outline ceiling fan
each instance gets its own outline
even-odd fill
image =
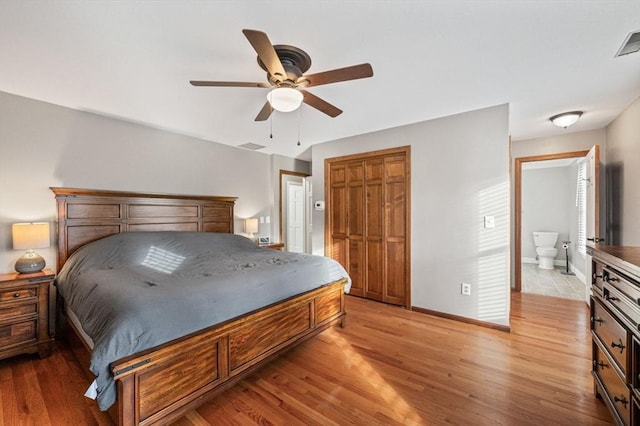
[[[366,63],[309,75],[303,75],[311,66],[311,58],[307,53],[297,47],[286,45],[272,45],[266,33],[256,30],[244,29],[243,33],[257,53],[259,66],[267,72],[267,83],[253,82],[203,81],[191,80],[190,83],[194,86],[241,87],[273,88],[267,96],[267,101],[256,117],[254,121],[263,121],[269,118],[273,109],[286,112],[295,110],[303,102],[332,117],[340,115],[342,110],[307,91],[305,88],[344,81],[372,77],[373,73],[371,65]]]

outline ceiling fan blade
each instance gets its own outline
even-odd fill
[[[330,116],[330,117],[334,118],[341,114],[343,111],[331,104],[316,96],[309,92],[304,90],[299,90],[303,95],[303,102]]]
[[[271,76],[282,81],[286,80],[287,76],[286,72],[274,48],[267,35],[263,32],[255,30],[243,29],[242,31],[254,49],[257,53],[259,58],[266,67]]]
[[[371,77],[373,76],[373,71],[371,65],[368,63],[358,65],[337,69],[300,77],[299,83],[309,87],[344,81],[352,80]],[[305,79],[308,83],[305,85]]]
[[[191,80],[190,84],[194,86],[202,86],[225,87],[250,87],[267,88],[271,86],[267,83],[251,82],[235,82],[213,81],[199,81]]]
[[[267,120],[270,116],[272,112],[272,108],[270,103],[267,101],[264,105],[260,112],[258,114],[255,119],[255,121],[263,121]]]

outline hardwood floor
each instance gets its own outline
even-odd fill
[[[237,385],[175,423],[182,426],[227,425],[296,425],[388,424],[399,425],[607,425],[613,422],[603,403],[593,396],[590,368],[591,346],[588,325],[588,310],[585,303],[531,294],[515,293],[512,298],[512,332],[508,333],[409,311],[363,299],[348,297],[346,328],[330,330],[292,350]],[[76,360],[63,342],[56,342],[52,356],[43,360],[28,355],[0,361],[0,425],[111,425],[107,415],[98,411],[94,403],[82,396],[87,383]]]

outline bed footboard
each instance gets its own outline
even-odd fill
[[[177,419],[215,394],[230,386],[275,356],[317,334],[336,322],[342,323],[345,315],[344,302],[344,287],[347,280],[341,280],[329,285],[295,297],[244,316],[184,337],[160,346],[125,358],[110,365],[118,387],[118,412],[116,422],[119,426],[163,424]]]

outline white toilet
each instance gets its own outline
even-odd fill
[[[538,267],[542,269],[554,269],[554,259],[559,251],[555,247],[558,236],[558,232],[533,232],[534,241],[539,262]]]

